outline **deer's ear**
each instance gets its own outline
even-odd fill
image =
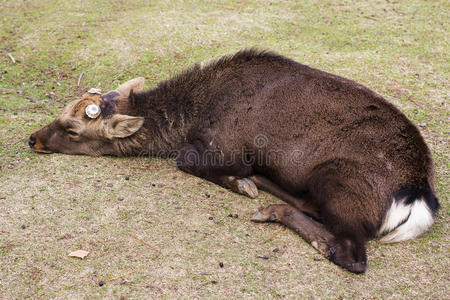
[[[128,81],[125,83],[119,86],[116,90],[120,95],[122,97],[128,98],[130,94],[131,91],[138,92],[144,91],[143,90],[145,81],[145,77],[139,77]]]
[[[139,130],[143,125],[144,121],[144,117],[138,117],[118,114],[114,114],[107,122],[106,129],[106,136],[109,138],[124,138],[130,136]]]

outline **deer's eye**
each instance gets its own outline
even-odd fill
[[[68,131],[67,129],[67,132],[69,135],[74,137],[79,136],[79,133],[78,133],[74,131],[69,129]]]

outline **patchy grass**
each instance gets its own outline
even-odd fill
[[[449,1],[207,1],[2,1],[0,27],[0,292],[2,298],[26,298],[182,297],[307,298],[392,298],[441,299],[449,296],[449,153],[448,149],[449,131]],[[309,65],[356,80],[374,89],[401,108],[416,123],[427,123],[421,130],[432,150],[436,163],[436,189],[442,208],[432,229],[420,239],[393,245],[381,245],[375,241],[368,244],[369,267],[366,274],[358,276],[346,272],[325,260],[290,230],[284,231],[271,241],[261,244],[281,227],[275,224],[253,224],[248,219],[257,207],[279,201],[264,193],[257,199],[251,200],[179,171],[168,161],[146,158],[121,159],[58,155],[38,155],[28,150],[26,141],[30,133],[49,122],[68,101],[75,99],[87,88],[98,87],[107,90],[130,78],[146,75],[149,87],[196,62],[208,60],[250,46],[271,49]],[[91,251],[83,261],[68,257],[68,252],[78,249]],[[160,249],[161,255],[129,235],[134,234]],[[132,271],[136,272],[114,281],[107,280]],[[81,73],[85,73],[79,88],[76,83]],[[231,213],[240,215],[238,219],[226,217]],[[255,255],[268,255],[268,261]],[[102,287],[97,285],[100,280],[106,281]],[[14,65],[8,53],[17,60]]]

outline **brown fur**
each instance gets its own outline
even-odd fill
[[[116,90],[102,96],[88,94],[68,107],[59,119],[31,136],[36,142],[34,150],[75,154],[128,156],[145,154],[167,156],[174,150],[180,150],[177,161],[181,169],[225,186],[220,176],[232,175],[243,178],[256,174],[263,175],[290,195],[303,199],[308,206],[316,208],[321,220],[337,239],[343,241],[338,248],[353,248],[356,253],[352,259],[365,261],[364,241],[376,236],[388,208],[397,192],[406,190],[432,196],[433,180],[433,167],[431,155],[418,129],[397,109],[373,91],[353,81],[308,67],[276,54],[247,50],[218,60],[204,67],[198,65],[146,92],[141,92],[143,81],[128,83]],[[143,117],[145,121],[141,129],[126,138],[109,138],[105,136],[111,126],[111,118],[118,114]],[[214,160],[202,160],[192,163],[186,160],[187,153],[195,153],[200,156],[208,151],[219,153],[221,161],[231,161],[235,154],[233,164],[227,167]],[[98,103],[102,108],[102,116],[95,120],[89,120],[84,114],[84,108],[90,103]],[[81,133],[77,140],[67,136],[67,123],[75,123]],[[283,163],[269,156],[278,151],[287,159]],[[264,163],[244,164],[243,159],[263,159]],[[262,146],[254,142],[258,135],[266,140]],[[438,207],[437,200],[428,200],[434,211]],[[290,159],[297,156],[294,164]]]

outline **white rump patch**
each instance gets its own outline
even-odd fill
[[[432,225],[434,220],[432,211],[430,209],[423,198],[419,198],[410,204],[404,204],[406,199],[396,200],[395,198],[387,212],[382,225],[379,231],[379,235],[387,234],[379,240],[384,243],[392,243],[399,242],[415,238],[423,233]]]

